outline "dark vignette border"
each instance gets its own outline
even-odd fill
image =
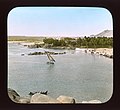
[[[120,65],[120,43],[119,45],[120,37],[120,30],[119,32],[120,26],[120,20],[119,22],[120,16],[120,12],[119,10],[120,4],[119,0],[0,0],[0,109],[3,110],[39,110],[43,109],[48,110],[52,109],[53,110],[97,110],[119,110],[120,108],[120,75],[119,71]],[[14,103],[8,98],[7,91],[7,18],[9,11],[16,7],[21,7],[25,6],[67,6],[86,7],[102,7],[107,9],[111,12],[113,19],[113,30],[114,48],[113,46],[114,52],[114,57],[113,61],[114,65],[113,64],[114,76],[114,82],[113,95],[111,99],[106,103],[102,104],[73,104],[75,105],[67,104],[60,105],[56,104],[49,104],[51,105],[45,104],[33,104],[35,105],[29,104],[20,104]]]

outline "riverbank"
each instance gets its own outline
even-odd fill
[[[49,45],[45,45],[44,42],[38,42],[40,43],[33,42],[19,41],[8,41],[8,43],[16,43],[20,45],[27,46],[29,48],[40,48],[55,49],[68,49],[69,50],[70,49],[78,51],[82,51],[86,53],[96,54],[97,55],[101,55],[109,58],[113,58],[113,48],[93,48],[95,49],[91,48],[82,48],[68,47],[50,47]],[[39,55],[35,53],[34,55]],[[41,53],[40,54],[41,56]]]
[[[90,48],[85,49],[87,48],[77,48],[74,50],[79,51],[81,51],[87,53],[98,55],[101,55],[106,57],[113,58],[113,48],[94,48],[96,49]]]
[[[90,54],[95,54],[104,56],[109,58],[113,58],[113,48],[98,48],[94,49],[89,49],[85,51],[92,53]]]

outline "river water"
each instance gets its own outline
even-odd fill
[[[64,50],[44,49],[42,48],[30,49],[21,45],[16,44],[18,43],[8,43],[8,87],[13,89],[17,91],[21,96],[26,96],[30,93],[28,92],[44,91],[48,90],[48,93],[50,97],[56,98],[61,95],[64,95],[73,97],[77,100],[75,101],[78,102],[93,100],[99,100],[103,102],[103,103],[108,101],[111,97],[113,92],[113,59],[106,58],[103,56],[96,55],[92,55],[89,53],[85,53],[82,51],[68,50]],[[44,52],[44,50],[56,52],[66,52],[66,54],[58,55],[52,55],[56,61],[54,65],[47,64],[48,59],[46,55],[28,55],[30,56],[26,55],[31,52],[40,52],[38,51]],[[21,54],[26,54],[22,57]]]

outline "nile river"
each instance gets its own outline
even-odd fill
[[[13,89],[17,91],[21,96],[27,96],[30,91],[32,92],[39,91],[44,91],[48,90],[48,95],[52,97],[56,98],[61,95],[64,95],[74,97],[78,103],[79,102],[93,100],[99,100],[103,102],[105,102],[109,100],[112,95],[113,89],[113,59],[106,58],[103,56],[96,55],[92,55],[89,53],[84,53],[83,51],[67,50],[63,50],[45,49],[41,48],[31,49],[15,43],[8,43],[8,87]],[[47,64],[48,59],[46,55],[28,55],[30,56],[26,55],[31,52],[40,52],[38,51],[44,52],[44,50],[46,50],[56,52],[66,52],[66,54],[58,55],[52,55],[56,61],[54,65]],[[26,54],[22,57],[21,54]]]

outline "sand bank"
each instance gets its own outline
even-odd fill
[[[87,53],[95,54],[100,55],[102,55],[106,57],[113,58],[113,48],[94,48],[96,49],[90,48],[85,49],[87,48],[77,48],[74,50],[79,51],[81,51]]]
[[[88,53],[94,54],[101,55],[106,57],[113,58],[113,48],[98,48],[94,49],[86,49],[85,52],[90,52]]]

